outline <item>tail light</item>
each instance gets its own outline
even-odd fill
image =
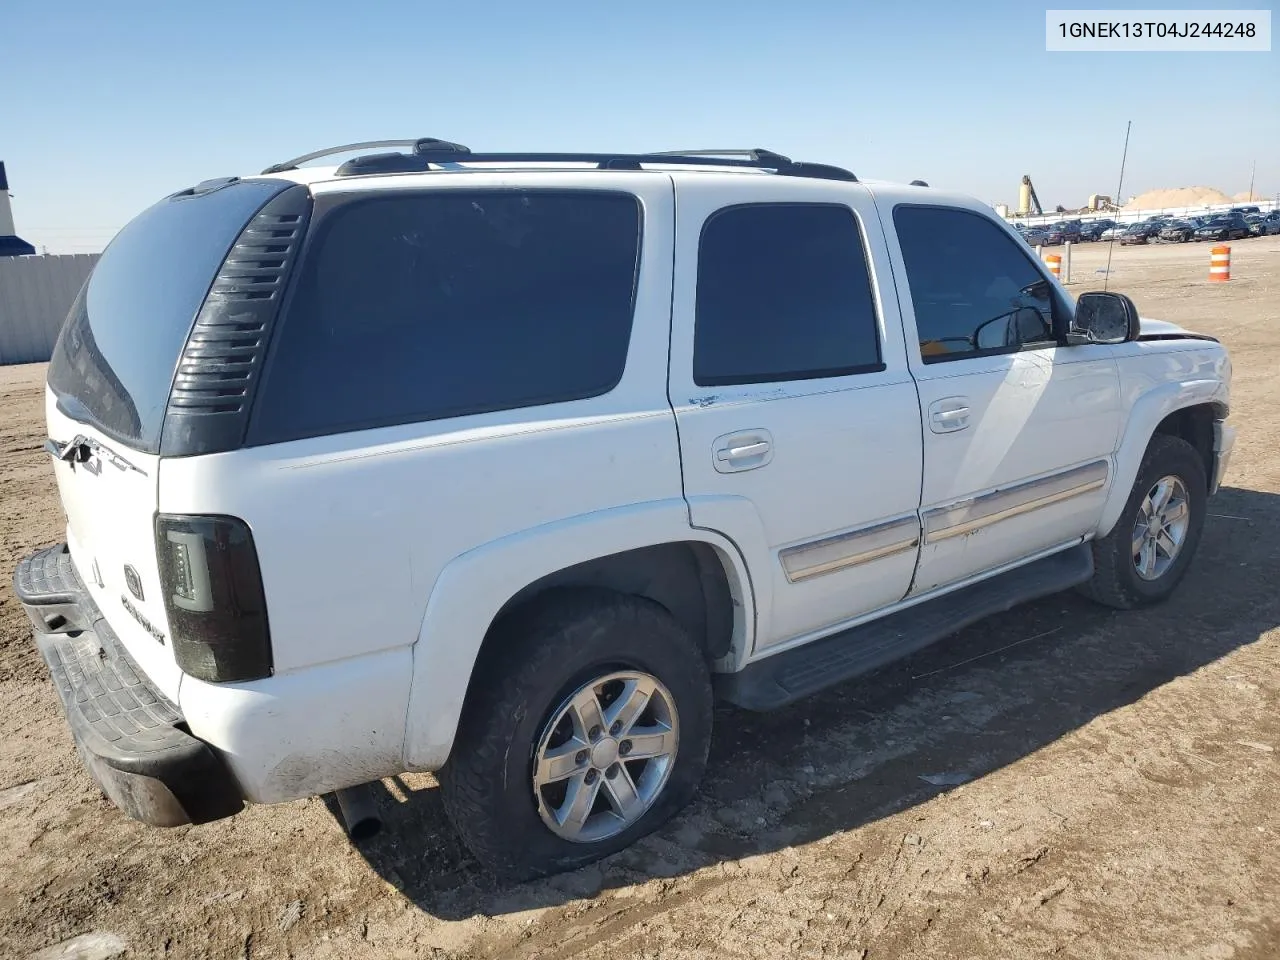
[[[160,514],[156,522],[156,540],[159,570],[176,662],[185,673],[197,679],[214,682],[240,681],[264,678],[272,674],[272,658],[265,598],[255,546],[248,526],[242,520],[227,516],[181,516]]]

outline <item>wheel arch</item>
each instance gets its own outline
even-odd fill
[[[666,609],[700,644],[710,661],[727,657],[732,647],[734,628],[734,599],[724,561],[713,546],[704,541],[679,540],[638,547],[590,559],[550,572],[517,591],[496,613],[487,635],[504,619],[556,588],[585,587],[601,588],[649,599]]]
[[[1116,456],[1113,477],[1096,533],[1097,537],[1107,536],[1117,522],[1131,491],[1146,451],[1153,437],[1159,434],[1176,436],[1186,440],[1200,453],[1205,465],[1207,482],[1211,484],[1214,474],[1213,422],[1226,418],[1228,411],[1221,380],[1191,380],[1165,383],[1143,394],[1132,406]]]
[[[1207,485],[1212,486],[1214,474],[1214,420],[1226,419],[1226,404],[1219,402],[1208,402],[1180,408],[1165,416],[1156,427],[1152,436],[1162,434],[1177,437],[1186,441],[1197,451],[1205,465]]]
[[[603,588],[645,597],[663,606],[702,642],[709,660],[726,662],[753,643],[755,608],[746,565],[735,543],[716,532],[689,526],[687,507],[682,499],[599,512],[548,525],[495,541],[456,557],[441,574],[432,590],[414,650],[414,666],[405,738],[405,764],[408,769],[437,769],[446,761],[468,691],[480,678],[477,668],[495,624],[550,590],[576,586]]]

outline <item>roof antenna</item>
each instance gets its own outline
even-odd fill
[[[1122,188],[1124,171],[1127,158],[1127,150],[1132,122],[1130,119],[1127,124],[1118,185],[1115,197],[1118,210],[1123,201]],[[1106,291],[1109,283],[1112,253],[1116,239],[1114,232],[1109,243],[1106,270],[1104,277],[1104,292]]]
[[[922,180],[917,179],[910,182],[910,186],[929,187],[928,183]]]

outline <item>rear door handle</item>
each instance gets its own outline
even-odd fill
[[[773,449],[771,435],[763,429],[758,429],[721,436],[713,442],[713,464],[717,472],[726,473],[755,469],[766,465],[771,461]]]
[[[929,406],[929,425],[932,432],[937,433],[953,432],[964,429],[968,426],[970,411],[967,398],[963,397],[951,397],[936,401]]]
[[[723,448],[717,451],[717,459],[721,461],[728,461],[741,460],[761,455],[767,452],[770,448],[769,442],[760,441],[742,446]]]

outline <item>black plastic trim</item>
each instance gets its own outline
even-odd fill
[[[1209,335],[1190,333],[1166,333],[1162,334],[1140,334],[1135,340],[1139,342],[1160,341],[1193,340],[1206,341],[1216,343],[1222,342],[1217,338]]]
[[[77,620],[87,626],[73,633],[37,633],[36,645],[48,667],[82,762],[110,799],[130,817],[158,827],[207,822],[236,814],[244,807],[239,787],[219,753],[188,732],[180,709],[153,685],[129,654],[76,575],[64,544],[25,557],[15,575],[15,591],[34,623],[52,602],[69,600]],[[45,586],[35,571],[47,572],[51,563],[56,570],[55,582]]]
[[[59,544],[28,555],[19,562],[13,575],[13,589],[15,597],[25,605],[59,605],[79,602],[84,591],[76,576],[67,545]]]
[[[811,370],[782,374],[710,376],[695,380],[695,384],[701,387],[747,385],[766,383],[788,383],[883,372],[888,368],[884,362],[875,363],[833,368]]]
[[[992,614],[1003,612],[1028,601],[1063,591],[1090,579],[1094,569],[1090,543],[1083,543],[972,585],[810,643],[751,663],[739,672],[715,677],[717,696],[745,709],[764,711],[780,708],[814,693],[872,671],[926,647]]]
[[[268,201],[242,230],[225,258],[198,313],[179,360],[161,431],[160,455],[169,457],[199,455],[232,450],[241,447],[271,335],[311,217],[312,199],[308,186],[295,184]]]
[[[337,167],[335,175],[341,177],[386,173],[424,172],[451,162],[480,163],[593,163],[597,169],[637,170],[646,165],[670,165],[764,170],[783,176],[857,182],[857,177],[850,171],[833,165],[792,160],[787,157],[764,150],[747,151],[748,156],[727,157],[692,154],[645,153],[639,154],[589,153],[475,153],[449,149],[432,150],[428,148],[411,154],[387,153],[355,158]]]

